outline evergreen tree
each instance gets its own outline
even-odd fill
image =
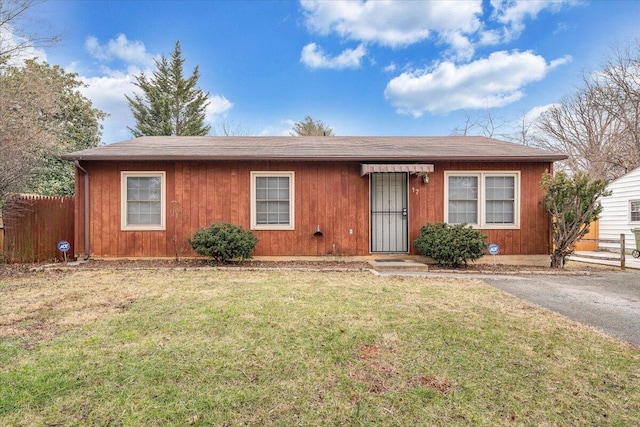
[[[580,172],[571,177],[563,171],[559,171],[552,175],[548,172],[544,173],[541,186],[546,192],[544,199],[544,206],[552,218],[552,234],[553,242],[551,258],[551,268],[563,268],[566,258],[574,252],[575,243],[589,232],[590,224],[597,219],[603,208],[598,200],[611,194],[606,188],[606,181],[600,180],[592,180],[587,174]]]
[[[315,120],[310,116],[306,116],[304,120],[300,122],[295,123],[293,129],[291,133],[292,136],[333,136],[333,130],[326,125],[320,120]]]
[[[185,79],[183,75],[183,66],[185,61],[182,57],[180,42],[178,40],[169,60],[164,56],[155,61],[157,69],[150,78],[142,74],[136,78],[136,85],[143,91],[142,95],[135,93],[132,97],[126,96],[136,123],[134,128],[128,127],[135,137],[165,135],[195,135],[199,136],[208,134],[210,130],[210,125],[205,125],[205,111],[209,103],[209,94],[196,87],[200,75],[197,65],[190,77]]]

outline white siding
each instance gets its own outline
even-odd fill
[[[631,231],[632,228],[640,228],[640,222],[630,222],[629,203],[632,200],[640,200],[640,168],[637,168],[609,184],[608,189],[612,191],[611,195],[601,200],[603,210],[600,216],[599,227],[599,239],[618,239],[621,233],[625,233],[626,249],[633,249],[636,247],[634,235]],[[619,250],[619,245],[608,243],[599,243],[600,248],[604,249]]]

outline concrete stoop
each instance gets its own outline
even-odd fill
[[[414,272],[425,272],[430,270],[427,264],[416,261],[412,259],[407,259],[391,258],[389,259],[376,259],[368,261],[374,270],[379,271],[391,271]]]

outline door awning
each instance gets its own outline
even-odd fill
[[[371,173],[395,173],[400,172],[423,175],[434,171],[434,164],[361,164],[361,177]]]

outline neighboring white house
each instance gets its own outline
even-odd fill
[[[599,239],[618,239],[621,233],[625,233],[626,248],[629,250],[635,249],[636,245],[634,235],[631,231],[632,228],[640,228],[640,167],[613,181],[608,185],[608,189],[612,191],[611,195],[602,199],[601,201],[603,208],[599,222]],[[619,245],[610,243],[601,243],[599,245],[600,249],[619,250]]]

